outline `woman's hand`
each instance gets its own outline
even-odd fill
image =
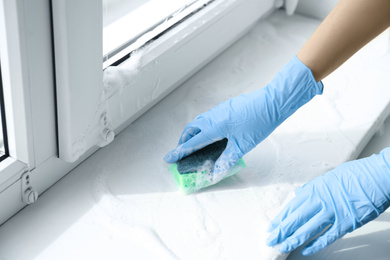
[[[178,147],[166,155],[164,159],[166,162],[171,163],[178,161],[184,157],[216,141],[227,138],[228,142],[226,149],[215,163],[211,178],[214,183],[220,181],[228,172],[231,167],[241,158],[258,144],[264,140],[271,132],[300,107],[309,101],[317,94],[321,94],[323,88],[322,83],[317,83],[312,75],[311,70],[307,67],[295,56],[287,65],[280,70],[272,81],[265,87],[251,93],[232,98],[220,104],[214,108],[200,115],[192,122],[187,125],[184,130],[179,141]]]
[[[269,228],[270,234],[267,240],[269,247],[279,244],[278,249],[283,253],[287,253],[295,249],[317,234],[323,231],[326,227],[331,226],[323,234],[308,244],[302,251],[302,255],[311,255],[326,247],[347,233],[351,232],[377,217],[390,206],[390,148],[386,148],[379,154],[363,159],[345,163],[324,175],[314,179],[296,191],[296,195],[271,223]]]

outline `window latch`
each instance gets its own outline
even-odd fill
[[[38,198],[38,192],[32,187],[30,177],[30,171],[29,173],[28,171],[23,174],[21,179],[22,183],[22,198],[23,202],[27,204],[31,204],[35,202]]]

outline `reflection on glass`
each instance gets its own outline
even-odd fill
[[[192,0],[172,0],[168,1],[154,0],[102,0],[103,6],[103,56],[104,60],[107,60],[114,56],[128,46],[133,43],[143,35],[166,21],[170,18],[194,3],[208,1]]]
[[[103,27],[105,27],[109,25],[137,9],[138,8],[143,5],[150,1],[151,0],[103,0]]]

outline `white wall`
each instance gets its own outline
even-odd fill
[[[314,0],[316,1],[310,0],[299,0],[298,7],[297,5],[296,13],[298,13],[304,15],[321,19],[324,19],[337,3],[339,1],[337,0]]]

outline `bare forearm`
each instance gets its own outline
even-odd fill
[[[390,26],[390,0],[341,0],[305,44],[297,55],[302,62],[311,69],[316,80],[320,81],[335,70],[366,44]]]

